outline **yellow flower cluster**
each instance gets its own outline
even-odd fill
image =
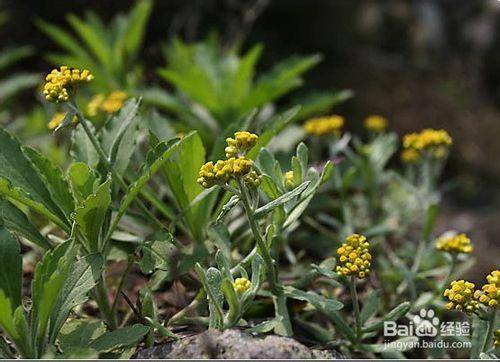
[[[344,117],[337,115],[333,115],[329,116],[325,116],[321,117],[313,118],[307,121],[303,126],[303,128],[307,134],[319,136],[330,134],[339,134],[344,124]]]
[[[474,294],[475,299],[487,306],[494,308],[498,307],[500,300],[500,270],[493,270],[486,278],[488,283],[482,286],[482,290],[477,290]]]
[[[232,178],[238,178],[250,172],[252,165],[252,161],[243,157],[235,158],[233,157],[226,160],[219,160],[214,164],[212,161],[208,162],[202,166],[199,172],[197,182],[205,188],[209,188],[217,184],[223,184],[228,182]]]
[[[95,77],[86,69],[83,70],[70,68],[66,66],[62,66],[58,69],[54,69],[46,76],[43,91],[43,93],[47,101],[60,103],[68,101],[70,97],[70,90],[80,83],[85,83],[89,82]]]
[[[293,171],[289,171],[285,173],[285,180],[284,185],[285,183],[285,188],[289,190],[293,189],[295,186],[294,178],[294,174]]]
[[[245,175],[248,175],[244,180],[249,186],[258,187],[261,181],[261,177],[254,171],[250,173],[253,162],[244,157],[244,153],[256,144],[258,136],[245,131],[240,131],[235,133],[234,138],[227,138],[226,141],[228,145],[226,148],[226,155],[236,155],[224,160],[219,160],[215,162],[208,162],[203,165],[199,172],[197,182],[205,188],[209,188],[215,185],[221,185],[226,183],[232,178],[237,179]]]
[[[256,171],[252,171],[245,177],[244,181],[247,186],[253,188],[257,188],[260,186],[262,179],[262,175],[259,175]]]
[[[468,313],[472,313],[476,310],[478,306],[478,302],[474,298],[474,290],[475,286],[473,283],[463,280],[456,280],[451,282],[450,288],[445,290],[443,295],[448,298],[449,302],[445,305],[448,310],[454,309]]]
[[[364,127],[368,130],[377,133],[384,131],[387,127],[388,122],[387,119],[379,115],[371,115],[364,120]]]
[[[420,154],[419,156],[419,152],[412,148],[408,148],[410,149],[404,149],[401,153],[400,157],[402,162],[409,164],[415,163],[419,160]]]
[[[473,246],[470,239],[464,234],[457,234],[459,235],[446,236],[439,238],[436,244],[436,249],[442,251],[453,253],[463,253],[470,254],[473,250]]]
[[[356,234],[352,234],[346,238],[346,240],[341,247],[337,249],[338,259],[341,265],[336,268],[337,274],[347,276],[352,275],[356,275],[360,278],[363,278],[369,274],[372,257],[369,251],[369,243],[364,235]]]
[[[233,286],[236,292],[240,294],[241,294],[250,289],[252,285],[250,281],[246,278],[242,277],[243,278],[236,278],[233,284]]]
[[[435,156],[439,157],[443,157],[446,153],[447,148],[452,145],[452,139],[448,133],[444,130],[425,129],[420,132],[412,133],[405,135],[403,139],[403,145],[405,149],[413,149],[420,152],[427,151],[431,151]]]
[[[226,138],[227,147],[225,149],[227,159],[228,158],[235,157],[239,155],[244,153],[252,148],[257,143],[258,137],[257,135],[246,131],[239,131],[234,134],[234,138]]]
[[[53,130],[57,128],[63,121],[66,115],[66,112],[56,112],[53,116],[51,120],[47,125],[48,129]],[[75,125],[78,121],[78,119],[76,115],[75,115],[72,120],[71,124]]]
[[[494,332],[494,344],[497,348],[498,347],[500,346],[500,329],[496,329]]]
[[[103,112],[111,114],[116,112],[121,109],[125,101],[128,97],[128,94],[122,91],[114,91],[106,97],[102,94],[98,94],[93,97],[87,106],[87,114],[92,117],[96,116],[99,112]]]

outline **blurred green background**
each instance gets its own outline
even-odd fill
[[[479,276],[489,271],[481,269],[481,265],[489,266],[499,261],[500,209],[500,164],[498,157],[500,150],[500,0],[417,0],[413,1],[323,0],[157,0],[147,27],[146,42],[139,57],[145,66],[146,80],[159,79],[155,69],[165,64],[161,49],[175,36],[187,41],[203,40],[209,32],[217,32],[226,47],[239,42],[245,51],[258,42],[265,46],[259,67],[267,69],[278,60],[293,54],[322,54],[323,61],[305,76],[306,85],[297,91],[339,89],[352,89],[356,96],[335,109],[346,117],[348,129],[355,131],[361,128],[361,122],[366,115],[377,113],[386,116],[391,121],[391,127],[401,134],[427,127],[444,128],[452,135],[455,142],[446,174],[448,192],[440,218],[440,231],[451,228],[470,233],[478,251],[479,267],[472,271]],[[41,19],[68,29],[67,14],[72,13],[82,16],[90,9],[107,21],[117,13],[127,12],[135,2],[127,0],[96,0],[48,1],[2,0],[0,6],[5,18],[0,31],[0,49],[24,45],[33,46],[32,54],[10,70],[45,73],[50,66],[43,54],[58,50],[57,46],[35,26],[35,19]],[[16,101],[19,112],[37,101],[32,89],[21,94]],[[0,121],[8,124],[9,118],[3,117]]]

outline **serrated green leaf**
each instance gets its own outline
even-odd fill
[[[76,306],[83,303],[87,300],[87,294],[96,284],[101,277],[104,264],[103,256],[99,254],[90,254],[73,263],[71,269],[64,282],[56,300],[50,318],[49,339],[49,343],[54,343],[71,310]]]
[[[97,176],[93,170],[86,164],[81,162],[77,162],[71,164],[68,170],[68,178],[71,186],[71,190],[74,197],[77,201],[79,205],[80,204],[91,195],[94,193],[97,181],[98,181]]]
[[[22,152],[19,142],[5,131],[4,129],[0,129],[0,147],[2,151],[0,154],[0,177],[3,181],[0,187],[0,196],[11,197],[16,200],[25,204],[30,207],[35,206],[39,212],[51,218],[52,221],[57,220],[59,224],[65,225],[63,212],[50,197],[50,193],[42,180],[30,162]],[[43,207],[38,206],[43,204]]]
[[[9,230],[23,237],[44,249],[48,249],[52,248],[52,244],[40,234],[37,228],[32,224],[24,213],[7,200],[0,199],[0,222]]]
[[[105,182],[98,187],[95,193],[89,196],[80,206],[76,208],[74,215],[74,219],[79,229],[87,241],[91,251],[95,252],[99,251],[99,237],[103,223],[111,201],[111,179],[109,178]]]
[[[52,199],[64,213],[67,219],[70,219],[71,214],[74,210],[75,206],[74,200],[70,191],[69,185],[63,175],[61,169],[54,164],[48,159],[33,148],[23,147],[23,153],[27,156],[38,171],[39,176],[43,179]]]

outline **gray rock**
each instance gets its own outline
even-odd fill
[[[148,359],[152,358],[161,359],[204,358],[233,359],[334,359],[334,354],[329,351],[322,351],[308,348],[295,340],[291,338],[282,337],[273,335],[262,337],[257,337],[235,329],[222,331],[214,330],[208,330],[200,334],[182,339],[173,343],[157,346],[139,351],[136,358],[143,359]]]

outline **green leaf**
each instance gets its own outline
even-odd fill
[[[99,251],[99,235],[111,202],[111,178],[108,178],[105,182],[98,187],[95,193],[89,196],[75,211],[74,218],[77,225],[85,238],[88,242],[91,251],[95,252]]]
[[[69,240],[59,245],[54,249],[46,253],[36,267],[32,284],[32,298],[33,304],[31,310],[31,326],[32,334],[35,338],[35,343],[34,348],[38,355],[43,355],[43,352],[47,345],[46,342],[47,337],[46,333],[53,308],[66,279],[69,275],[70,269],[76,256],[76,250],[73,246],[73,241]]]
[[[224,278],[221,284],[221,288],[227,301],[229,307],[229,311],[227,317],[228,320],[231,326],[233,326],[237,324],[239,320],[240,314],[240,303],[238,297],[230,279]]]
[[[185,217],[191,233],[195,240],[201,240],[203,237],[205,223],[209,216],[208,207],[210,203],[210,198],[190,208],[189,207],[192,201],[204,190],[202,186],[198,184],[197,180],[200,167],[205,163],[205,150],[199,134],[195,133],[194,135],[180,144],[177,151],[164,165],[164,173],[167,179],[168,184],[172,191],[174,197],[181,210],[185,210]]]
[[[2,226],[0,226],[0,290],[3,291],[3,295],[11,301],[10,305],[13,311],[21,304],[22,270],[22,258],[18,241]]]
[[[10,338],[15,341],[20,339],[20,337],[18,333],[14,324],[13,317],[13,313],[12,302],[10,298],[6,296],[4,290],[0,288],[0,326],[3,330],[8,336]]]
[[[267,333],[273,330],[280,325],[281,325],[282,321],[282,317],[278,317],[271,319],[258,324],[251,328],[244,330],[248,333],[257,333],[262,334]]]
[[[0,199],[0,222],[11,231],[25,238],[44,249],[48,249],[52,248],[52,244],[40,234],[38,230],[29,220],[24,213],[7,200]]]
[[[254,217],[258,218],[264,216],[273,210],[277,207],[280,206],[289,201],[292,200],[303,192],[307,188],[311,181],[305,181],[294,189],[286,193],[275,199],[263,206],[257,209],[254,214]]]
[[[109,47],[105,42],[106,38],[101,37],[99,33],[96,28],[85,22],[73,14],[69,14],[67,18],[69,23],[71,24],[74,30],[78,33],[80,37],[86,44],[88,48],[92,51],[94,55],[104,67],[108,70],[113,70],[111,65],[112,61],[111,55],[111,51]]]
[[[125,40],[124,43],[124,47],[131,60],[135,58],[139,50],[139,48],[144,38],[147,23],[153,7],[153,2],[149,0],[138,1],[129,16],[128,26],[124,35]]]
[[[73,161],[84,163],[92,168],[96,168],[99,161],[99,156],[93,145],[91,141],[88,137],[82,125],[78,124],[73,132],[71,140],[71,147],[70,154],[72,157]],[[89,124],[87,125],[93,130],[93,125]]]
[[[60,168],[55,165],[48,159],[33,148],[23,147],[23,151],[38,171],[39,176],[45,181],[45,184],[49,191],[52,200],[54,200],[64,213],[67,219],[70,219],[71,214],[74,210],[75,204],[68,183],[64,177]]]
[[[149,241],[145,242],[141,247],[142,254],[143,256],[139,263],[141,271],[145,274],[150,274],[156,270],[162,270],[167,272],[171,272],[177,264],[175,262],[176,255],[179,251],[173,244],[173,236],[168,232],[164,237],[159,240]]]
[[[54,132],[58,132],[61,129],[67,128],[69,125],[73,123],[73,120],[76,114],[74,110],[72,109],[70,109],[70,110],[66,112],[61,122],[54,130]]]
[[[69,228],[64,221],[60,219],[57,215],[55,215],[41,203],[34,200],[25,192],[22,189],[13,187],[9,181],[3,178],[0,178],[0,196],[6,197],[6,198],[14,200],[28,207],[46,217],[64,230],[69,232]]]
[[[386,314],[381,320],[372,322],[373,323],[368,324],[363,328],[363,332],[368,332],[375,331],[383,327],[384,322],[389,321],[394,321],[406,315],[411,308],[411,304],[408,302],[403,302]]]
[[[0,187],[0,196],[10,197],[30,207],[36,207],[36,210],[47,216],[54,221],[56,220],[63,225],[64,215],[61,210],[51,198],[49,192],[42,179],[38,176],[38,172],[34,168],[31,163],[22,152],[19,142],[10,135],[4,129],[0,129],[0,148],[2,151],[0,154],[0,178],[2,181]]]
[[[223,324],[223,317],[222,304],[224,300],[224,296],[221,290],[222,277],[220,272],[215,268],[210,268],[205,272],[199,263],[196,263],[195,268],[201,283],[207,295],[209,302],[209,310],[210,314],[209,323],[210,328],[222,328]]]
[[[286,287],[286,293],[288,297],[293,299],[310,302],[315,308],[324,313],[328,315],[334,311],[339,310],[343,308],[343,304],[339,301],[335,299],[328,299],[321,296],[311,291],[307,292],[302,290],[291,287]]]
[[[92,341],[89,345],[90,348],[94,349],[100,353],[110,352],[116,349],[133,345],[137,344],[149,331],[149,327],[139,324],[134,324],[134,325],[125,327],[111,332],[108,332],[98,337]]]
[[[141,176],[133,183],[129,187],[119,207],[118,213],[116,217],[120,219],[125,213],[142,189],[153,176],[158,171],[181,144],[192,137],[195,133],[190,133],[182,139],[170,144],[159,143],[154,149],[149,152],[146,162],[141,172]]]
[[[58,338],[62,351],[66,353],[76,349],[88,348],[90,342],[105,333],[106,330],[104,325],[101,321],[88,319],[74,319],[67,322],[60,331]]]
[[[220,212],[215,221],[216,224],[221,223],[223,219],[240,201],[240,199],[238,195],[233,195],[226,204],[224,204]]]
[[[80,204],[91,195],[93,194],[98,182],[97,176],[93,170],[86,164],[81,162],[77,162],[71,164],[68,170],[68,178],[70,182],[72,194],[79,204]]]
[[[104,261],[102,255],[98,254],[90,254],[72,264],[71,269],[67,276],[55,302],[50,318],[49,339],[49,343],[54,343],[71,310],[76,306],[83,303],[87,300],[87,294],[96,284],[101,277]]]
[[[18,93],[26,89],[33,88],[40,82],[40,78],[39,74],[23,73],[16,73],[11,76],[0,81],[0,106],[6,100],[14,96]]]
[[[484,344],[485,339],[487,336],[487,331],[489,322],[478,317],[474,315],[472,317],[472,326],[471,345],[470,358],[475,359],[479,358],[481,352]]]
[[[130,99],[124,105],[117,114],[110,118],[106,124],[102,133],[102,144],[104,149],[108,154],[108,159],[113,166],[117,173],[121,175],[125,172],[127,168],[135,148],[138,133],[139,119],[137,115],[140,103],[140,100]]]
[[[360,321],[362,325],[366,323],[371,317],[377,313],[380,303],[380,294],[381,294],[379,290],[373,290],[368,297],[364,302],[363,307],[361,311],[360,317]]]

